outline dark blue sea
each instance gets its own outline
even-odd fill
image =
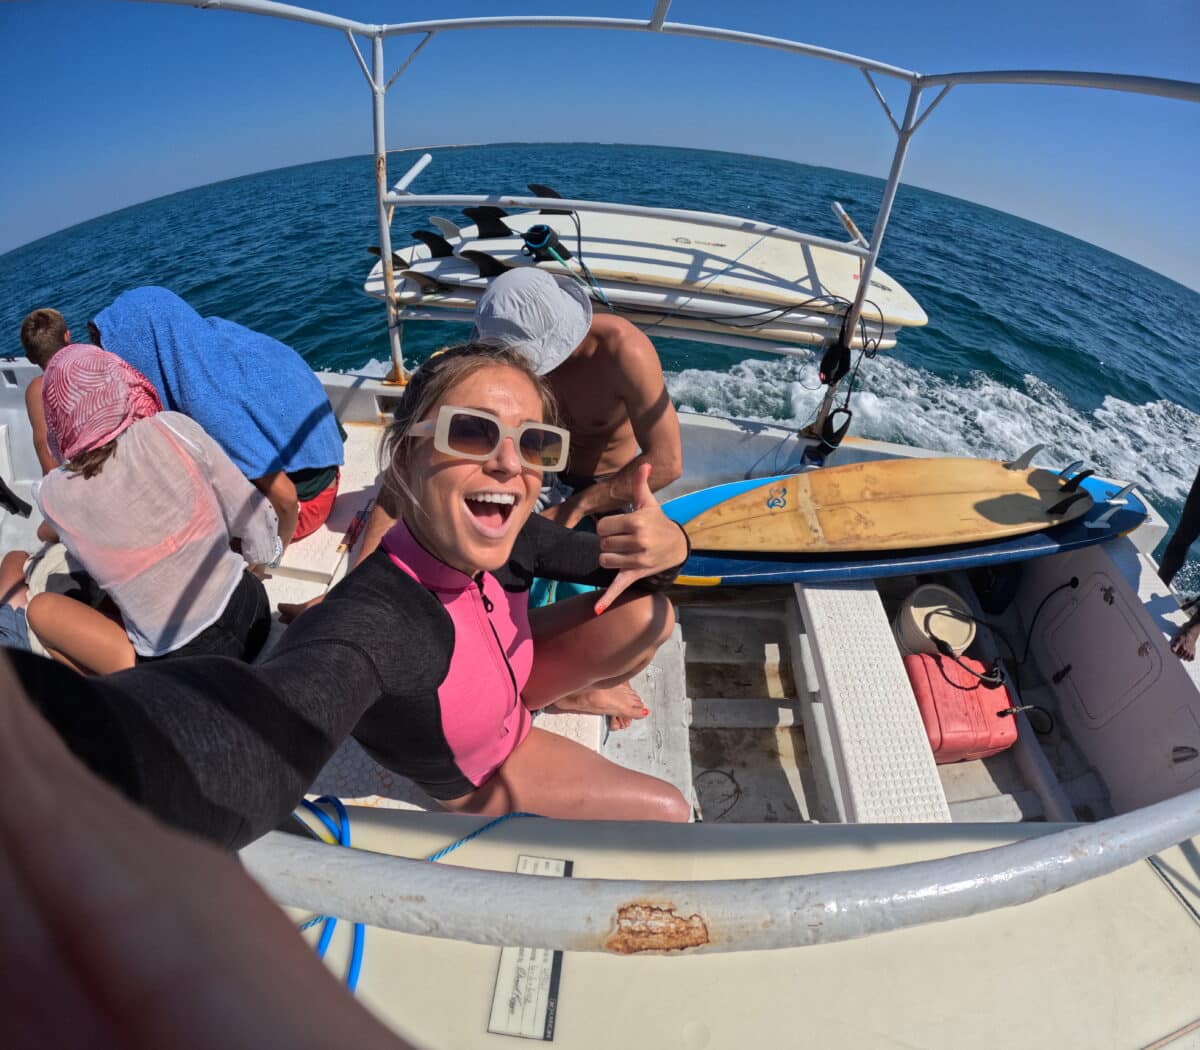
[[[1200,461],[1200,346],[1200,295],[1133,262],[1056,231],[967,201],[905,186],[900,188],[881,259],[882,268],[906,286],[930,315],[927,328],[902,332],[897,348],[863,364],[853,404],[855,433],[971,455],[1008,456],[1042,441],[1052,450],[1047,461],[1085,460],[1102,474],[1137,482],[1173,524]],[[363,156],[272,171],[177,193],[86,222],[0,256],[0,331],[16,356],[20,318],[34,306],[55,305],[82,338],[86,321],[122,291],[141,284],[168,285],[204,313],[228,317],[293,344],[315,368],[356,369],[389,356],[382,307],[361,292],[376,236],[371,158]],[[566,196],[734,213],[840,239],[844,238],[829,202],[840,200],[868,236],[884,184],[875,178],[772,159],[684,149],[580,144],[440,148],[413,188],[421,192],[522,192],[528,182],[550,183]],[[809,417],[820,396],[813,358],[778,358],[680,341],[657,340],[676,403],[693,409],[800,423]],[[409,363],[467,331],[411,322],[405,328]],[[392,237],[400,247],[428,215],[399,212]],[[1200,549],[1177,581],[1183,589],[1200,589]],[[418,157],[418,152],[390,156],[393,182]]]

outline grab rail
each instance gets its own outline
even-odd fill
[[[1199,789],[1132,812],[1008,845],[952,857],[867,870],[739,880],[661,882],[575,878],[557,879],[463,868],[441,868],[420,861],[331,847],[274,831],[240,852],[247,870],[281,904],[406,933],[494,945],[625,954],[647,951],[727,952],[789,948],[848,940],[1023,904],[1116,871],[1200,833]]]

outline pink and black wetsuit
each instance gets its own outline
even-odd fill
[[[598,566],[599,538],[533,516],[518,536],[508,565],[471,579],[425,552],[403,527],[290,627],[278,646],[260,663],[252,666],[224,656],[181,657],[101,677],[83,678],[62,665],[20,651],[9,654],[29,697],[83,762],[163,820],[236,849],[283,822],[334,752],[351,733],[385,766],[418,782],[430,794],[443,800],[465,795],[487,780],[529,731],[529,715],[519,697],[534,660],[527,615],[527,592],[534,576],[606,586],[615,574]],[[674,570],[637,584],[643,590],[662,589],[674,578]]]

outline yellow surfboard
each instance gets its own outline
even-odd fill
[[[1086,492],[1064,492],[1064,481],[1057,473],[1041,468],[1010,470],[999,461],[959,458],[880,460],[819,469],[771,481],[732,497],[691,518],[684,526],[695,550],[777,553],[826,553],[915,549],[981,542],[1035,531],[1079,517],[1093,505]]]

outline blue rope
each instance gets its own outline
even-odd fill
[[[455,850],[502,823],[510,819],[520,817],[538,817],[538,814],[517,811],[506,814],[496,818],[467,835],[425,858],[428,862],[436,862]]]
[[[339,845],[351,848],[350,818],[340,799],[332,796],[322,796],[314,803],[307,799],[301,799],[301,805],[318,819]],[[346,976],[347,987],[352,993],[356,990],[361,971],[365,944],[365,926],[361,923],[354,923],[351,954]],[[538,813],[512,812],[496,818],[426,858],[430,862],[437,862],[450,853],[504,822],[515,817],[537,817]],[[302,932],[320,923],[325,923],[316,947],[317,958],[324,958],[337,923],[336,917],[316,915],[298,926],[298,931]],[[322,803],[334,807],[336,819],[330,817],[320,807]]]
[[[315,804],[307,799],[301,799],[301,805],[320,820],[339,845],[350,849],[352,843],[350,821],[347,811],[341,800],[333,796],[321,796]],[[354,923],[351,956],[346,975],[347,987],[352,993],[356,990],[361,970],[365,941],[365,926],[361,923]],[[325,924],[316,947],[317,958],[324,958],[337,923],[336,917],[315,916],[299,926],[301,932],[324,920]],[[332,819],[320,808],[321,804],[330,805],[335,809],[336,821]]]

